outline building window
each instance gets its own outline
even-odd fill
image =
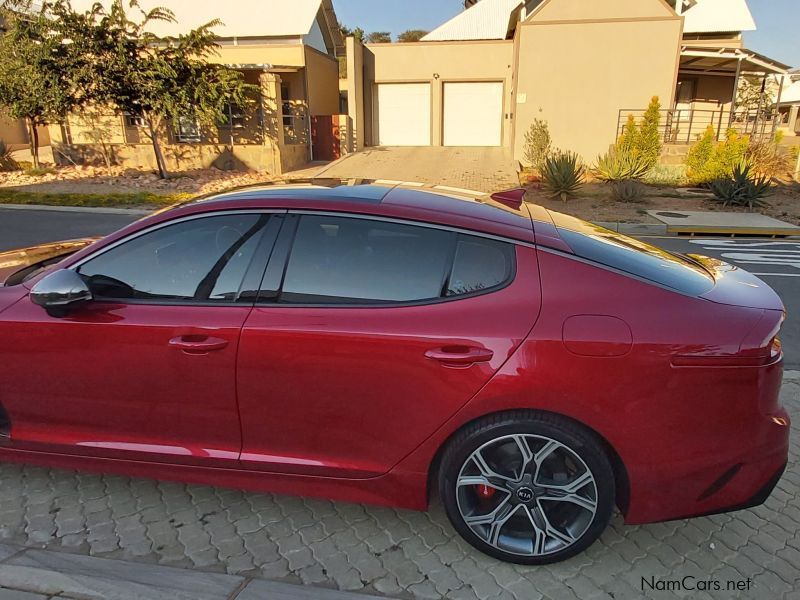
[[[245,110],[240,106],[233,103],[228,103],[224,109],[224,115],[222,124],[220,126],[221,129],[243,129],[245,125]]]
[[[130,128],[142,128],[146,127],[146,123],[143,116],[129,113],[124,114],[125,123],[125,127]]]
[[[175,135],[177,143],[196,143],[201,141],[200,125],[196,118],[191,116],[182,116],[177,119],[175,123]]]

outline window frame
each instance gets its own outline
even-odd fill
[[[203,143],[203,138],[202,125],[197,117],[190,115],[181,115],[174,120],[173,127],[173,134],[177,144],[199,144]],[[188,133],[184,132],[184,125],[190,121],[196,130],[196,133]]]
[[[272,255],[276,241],[283,227],[286,210],[278,209],[245,209],[243,210],[226,210],[194,214],[162,222],[141,230],[105,246],[66,268],[77,272],[82,265],[110,251],[148,234],[170,226],[199,219],[237,215],[261,215],[268,214],[272,217],[261,230],[254,254],[240,282],[240,292],[246,282],[251,281],[258,287]],[[100,304],[161,306],[200,307],[252,307],[260,295],[260,289],[251,299],[244,301],[223,302],[161,299],[113,298],[101,297],[93,298],[92,302]]]
[[[255,308],[291,308],[384,309],[425,306],[455,302],[474,298],[498,292],[510,286],[517,280],[517,247],[523,245],[519,241],[481,232],[445,225],[405,219],[358,213],[331,211],[299,210],[288,210],[281,231],[273,247],[273,253],[267,266],[261,288],[255,303]],[[510,263],[506,279],[495,286],[466,294],[407,301],[324,302],[316,303],[280,302],[284,281],[300,220],[304,215],[358,219],[438,230],[455,234],[453,247],[449,251],[449,265],[448,278],[452,273],[458,234],[501,242],[509,246],[508,256]]]

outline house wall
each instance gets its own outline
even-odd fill
[[[680,75],[680,77],[696,77],[696,86],[695,99],[692,106],[697,110],[731,110],[734,93],[735,76],[713,75]]]
[[[348,110],[350,129],[348,142],[345,147],[349,152],[359,151],[365,147],[365,114],[364,45],[352,37],[348,37],[346,41]]]
[[[20,119],[14,119],[0,111],[0,141],[3,141],[7,146],[12,147],[23,145],[28,146],[28,132],[24,121]]]
[[[333,115],[339,113],[339,65],[337,60],[312,48],[307,46],[305,50],[306,80],[308,88],[308,105],[311,116],[324,115]]]
[[[660,18],[675,18],[675,14],[672,8],[663,0],[608,0],[589,2],[585,0],[545,0],[531,16],[540,22],[549,21],[601,20],[615,18],[639,19]]]
[[[468,41],[464,42],[428,42],[393,44],[370,44],[365,47],[363,58],[364,81],[363,85],[364,107],[363,127],[367,144],[371,145],[377,142],[373,138],[373,96],[376,84],[408,82],[420,83],[429,82],[432,87],[432,144],[436,146],[442,145],[443,131],[443,86],[445,82],[460,81],[502,81],[505,86],[504,114],[511,112],[511,99],[514,43],[510,41]],[[511,136],[511,121],[505,118],[503,129],[503,144],[508,146]]]
[[[555,147],[577,152],[587,161],[592,161],[615,141],[620,110],[647,106],[651,97],[658,96],[665,107],[672,106],[676,86],[682,30],[682,19],[676,15],[660,0],[608,0],[588,3],[581,0],[549,0],[517,29],[517,84],[514,158],[522,160],[524,153],[524,135],[535,118],[547,120]]]
[[[230,46],[226,45],[218,47],[219,54],[209,56],[209,61],[214,63],[232,65],[252,65],[267,64],[285,66],[301,67],[305,66],[305,46],[299,43],[282,45],[274,44]]]

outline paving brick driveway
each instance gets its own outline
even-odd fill
[[[372,147],[324,167],[309,169],[300,174],[337,178],[366,178],[436,184],[484,192],[491,192],[518,187],[519,181],[510,153],[502,148],[424,147]]]
[[[0,542],[87,554],[383,594],[394,597],[472,599],[476,598],[577,600],[643,598],[800,598],[800,442],[800,374],[793,374],[784,386],[783,401],[794,417],[791,466],[765,506],[733,514],[638,527],[625,527],[617,516],[608,532],[588,552],[567,562],[544,568],[527,568],[503,564],[479,554],[455,536],[439,505],[427,514],[199,486],[0,464]],[[654,578],[660,587],[690,575],[697,582],[712,579],[725,586],[729,580],[751,589],[740,592],[642,592],[642,578]]]

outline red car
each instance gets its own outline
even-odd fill
[[[534,565],[562,560],[588,547],[604,531],[616,504],[630,523],[645,523],[741,509],[764,502],[787,463],[789,418],[778,402],[783,357],[777,335],[785,314],[782,303],[770,288],[747,272],[707,257],[674,255],[579,220],[521,202],[522,191],[469,200],[448,192],[378,185],[256,188],[232,192],[157,214],[79,250],[56,265],[27,265],[23,276],[8,275],[0,297],[0,460],[14,461],[424,509],[437,491],[456,530],[480,550],[503,560]]]

